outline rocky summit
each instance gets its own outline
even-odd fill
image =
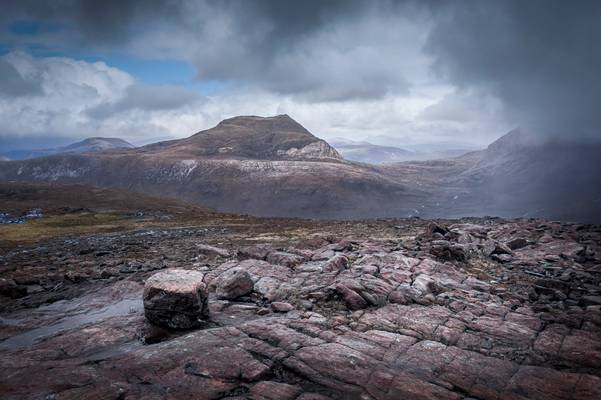
[[[601,399],[601,227],[526,219],[507,220],[494,218],[425,221],[418,219],[370,220],[349,222],[267,219],[209,214],[203,217],[188,217],[187,227],[159,225],[135,230],[49,238],[39,243],[5,246],[0,254],[0,340],[0,391],[2,399],[333,399],[389,400],[491,399]]]

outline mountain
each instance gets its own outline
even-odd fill
[[[362,142],[343,139],[334,139],[331,144],[345,159],[365,163],[378,164],[411,160],[415,155],[414,153],[404,149],[396,147],[375,145],[368,142]]]
[[[67,153],[77,153],[96,152],[109,150],[113,149],[134,148],[134,146],[123,139],[117,138],[113,138],[91,137],[64,147],[58,152]]]
[[[10,160],[19,160],[35,158],[64,153],[87,153],[104,151],[116,149],[121,149],[134,148],[134,146],[123,139],[115,138],[92,137],[69,145],[55,148],[46,149],[24,150],[14,150],[3,153],[0,155],[3,157]]]
[[[409,151],[417,153],[439,153],[459,151],[467,152],[481,149],[482,147],[470,142],[464,142],[456,140],[449,141],[441,140],[432,140],[424,142],[418,135],[413,134],[409,135],[403,134],[398,136],[376,135],[371,135],[366,138],[365,141],[376,145],[398,147],[400,142],[402,144],[402,148]]]
[[[145,146],[141,150],[147,154],[154,154],[221,159],[295,160],[329,160],[334,161],[343,159],[339,153],[326,142],[314,136],[301,125],[287,115],[279,115],[274,117],[241,116],[224,120],[215,127],[195,134],[189,138],[158,143]]]
[[[513,130],[489,145],[486,149],[467,153],[463,156],[442,160],[406,162],[381,166],[381,173],[408,187],[420,188],[433,196],[419,211],[421,216],[454,217],[487,215],[505,217],[542,217],[568,221],[601,222],[601,157],[601,145],[597,143],[554,142],[547,139],[542,139],[521,130]]]
[[[547,139],[545,140],[520,130],[514,130],[489,145],[487,149],[470,155],[475,159],[474,164],[455,179],[457,183],[463,182],[464,186],[472,189],[470,196],[473,202],[483,203],[493,210],[499,210],[501,215],[545,216],[563,220],[590,220],[601,221],[601,145],[597,143],[581,143],[566,141],[559,142]]]
[[[322,218],[351,218],[415,216],[426,217],[453,217],[491,215],[505,217],[526,216],[601,223],[601,145],[544,142],[518,130],[509,133],[482,150],[473,151],[458,157],[435,160],[392,163],[373,165],[346,160],[326,142],[316,137],[287,115],[266,118],[250,116],[227,119],[212,128],[183,139],[162,142],[137,148],[99,152],[65,153],[28,160],[4,162],[0,174],[0,181],[77,183],[119,188],[161,196],[167,195],[200,204],[222,211],[267,216],[284,216]]]
[[[138,148],[107,152],[74,154],[64,153],[42,158],[9,162],[0,171],[0,179],[33,182],[48,181],[66,183],[79,183],[121,188],[157,195],[165,194],[205,205],[221,211],[274,216],[292,216],[334,218],[407,215],[412,211],[406,206],[425,194],[418,190],[411,190],[391,179],[372,166],[353,163],[345,160],[326,142],[316,137],[287,115],[266,118],[251,116],[237,117],[225,120],[214,127],[187,138],[157,143]],[[407,204],[398,198],[412,199]]]
[[[345,159],[364,163],[379,164],[409,161],[419,161],[445,159],[460,156],[474,149],[468,147],[464,149],[456,148],[452,148],[442,144],[440,145],[433,144],[413,145],[408,146],[411,150],[394,146],[373,144],[365,141],[354,141],[346,139],[334,139],[331,144]]]

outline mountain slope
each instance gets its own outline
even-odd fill
[[[494,210],[500,210],[499,214],[506,215],[543,216],[565,220],[601,221],[601,146],[597,143],[587,143],[542,141],[538,138],[515,129],[491,144],[488,148],[471,156],[476,158],[473,166],[456,177],[455,181],[471,189],[470,197],[472,202],[484,203]]]
[[[177,200],[164,197],[155,197],[127,191],[80,185],[16,183],[0,183],[0,202],[2,206],[2,211],[15,215],[19,215],[33,208],[41,208],[45,216],[78,212],[94,213],[99,212],[125,212],[148,211],[161,211],[171,213],[184,213],[189,211],[210,213],[210,210]]]

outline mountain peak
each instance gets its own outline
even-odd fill
[[[286,114],[269,117],[251,116],[239,116],[226,119],[214,127],[197,133],[188,138],[171,142],[164,146],[150,146],[150,148],[180,156],[222,158],[240,158],[270,160],[338,160],[342,159],[339,153],[326,142],[316,137],[301,125]]]
[[[295,132],[302,133],[313,136],[312,134],[296,121],[286,114],[269,117],[251,116],[238,116],[226,119],[219,123],[216,128],[227,126],[236,126],[254,130],[266,130],[275,133]]]
[[[91,137],[69,145],[62,148],[62,152],[92,152],[106,150],[110,149],[127,148],[133,148],[134,146],[123,139],[117,138]]]
[[[520,127],[512,130],[495,141],[490,144],[487,148],[487,152],[490,154],[508,154],[517,151],[535,144],[535,138],[531,135],[525,132]]]

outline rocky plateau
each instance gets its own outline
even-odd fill
[[[492,399],[601,399],[601,227],[530,219],[473,218],[454,220],[389,219],[348,221],[316,221],[291,219],[229,218],[211,213],[211,221],[199,219],[187,227],[166,226],[115,232],[64,236],[2,248],[0,255],[0,394],[3,399],[370,399]],[[162,305],[201,316],[185,328],[165,322]],[[154,325],[145,317],[145,310],[160,310]],[[164,293],[187,298],[190,302],[175,302]]]

